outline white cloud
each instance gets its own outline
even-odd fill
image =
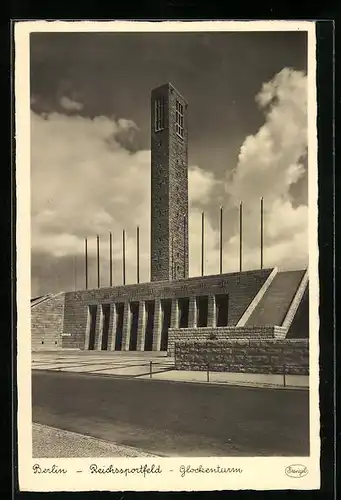
[[[260,197],[264,196],[265,224],[266,265],[275,264],[282,266],[307,263],[308,246],[307,225],[308,206],[294,207],[290,196],[290,187],[299,180],[304,173],[303,162],[307,153],[307,79],[303,73],[285,68],[270,81],[264,84],[256,100],[265,113],[265,121],[256,134],[246,138],[241,148],[236,169],[226,182],[226,189],[230,197],[231,204],[236,207],[243,201],[244,209],[244,231],[245,237],[244,246],[245,260],[250,266],[259,265],[259,256],[255,257],[255,249],[259,248],[259,231]]]
[[[132,155],[114,139],[123,130],[136,129],[136,125],[128,120],[115,121],[105,117],[97,117],[93,120],[74,115],[70,116],[54,113],[42,117],[32,112],[31,117],[32,146],[31,151],[31,188],[32,192],[31,213],[32,254],[46,253],[55,259],[75,255],[82,260],[84,252],[84,238],[88,237],[89,260],[96,256],[96,235],[100,234],[101,262],[102,273],[108,277],[109,231],[113,232],[114,250],[114,280],[119,283],[122,277],[122,229],[126,229],[127,282],[134,282],[136,269],[136,225],[140,226],[141,281],[149,281],[150,215],[150,151],[140,151]],[[208,203],[212,187],[217,183],[212,174],[194,166],[189,171],[189,183],[192,203]],[[190,226],[192,235],[190,243],[193,254],[200,252],[200,239],[197,221],[200,210],[191,207]],[[207,222],[208,236],[213,232]],[[191,275],[198,273],[194,264]]]
[[[60,105],[65,109],[71,111],[80,111],[82,108],[83,110],[84,105],[81,103],[71,99],[66,96],[62,96],[60,100]]]
[[[198,204],[202,206],[206,205],[212,202],[212,190],[218,183],[214,176],[212,172],[206,171],[197,166],[191,166],[189,172],[189,201],[192,206]]]
[[[129,126],[128,121],[115,121],[105,117],[98,117],[92,120],[78,116],[69,116],[53,113],[44,118],[32,112],[31,119],[32,147],[31,151],[32,227],[32,252],[47,252],[54,256],[61,257],[77,253],[82,254],[84,250],[84,238],[89,236],[89,256],[93,255],[96,249],[95,244],[96,235],[100,234],[103,259],[108,255],[108,232],[112,231],[114,235],[115,259],[121,259],[122,228],[127,230],[127,255],[131,253],[137,224],[141,226],[141,256],[149,250],[149,235],[150,161],[150,152],[142,151],[132,155],[121,147],[115,140],[115,134]],[[147,261],[142,272],[144,279],[148,278]]]
[[[78,255],[78,260],[83,259],[85,237],[89,238],[89,260],[95,265],[96,235],[101,236],[102,275],[108,276],[109,246],[108,233],[112,230],[114,242],[114,282],[121,283],[122,229],[127,229],[127,282],[135,282],[136,264],[136,225],[140,226],[141,281],[149,281],[150,217],[150,151],[139,151],[133,154],[122,146],[122,134],[133,134],[137,127],[134,122],[125,119],[115,120],[101,116],[93,119],[57,113],[40,116],[31,112],[31,126],[32,254],[49,254],[52,259]],[[244,203],[244,268],[259,268],[259,198],[264,195],[265,217],[265,246],[264,257],[266,266],[296,267],[307,265],[307,206],[294,207],[289,194],[290,188],[303,174],[302,160],[307,150],[306,79],[303,74],[285,69],[263,87],[256,100],[265,112],[265,123],[255,135],[246,138],[241,148],[236,169],[227,180],[216,179],[213,174],[197,166],[189,168],[190,217],[189,221],[190,275],[199,275],[201,258],[201,210],[205,210],[205,274],[216,274],[219,270],[218,231],[210,218],[212,207],[216,205],[215,188],[224,185],[229,197],[228,214],[225,218],[232,235],[224,244],[224,271],[236,271],[239,265],[238,206],[241,199]],[[95,275],[95,267],[89,272]]]

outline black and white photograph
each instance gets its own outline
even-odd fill
[[[38,491],[137,490],[153,491],[253,489],[310,489],[319,488],[318,316],[317,171],[315,41],[314,22],[38,22],[16,23],[17,210],[19,471],[23,489]]]

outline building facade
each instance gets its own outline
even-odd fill
[[[308,274],[306,270],[278,272],[277,268],[255,270],[189,278],[188,227],[188,106],[186,101],[172,85],[168,83],[152,90],[151,98],[151,282],[61,293],[40,298],[31,302],[32,350],[44,349],[73,348],[88,350],[131,351],[168,351],[169,355],[174,355],[176,343],[186,340],[202,342],[213,337],[221,341],[236,338],[283,339],[287,336],[292,339],[308,337]]]

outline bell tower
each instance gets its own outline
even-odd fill
[[[152,90],[151,97],[151,281],[173,280],[188,278],[188,118],[188,107],[187,103],[180,93],[169,83]]]

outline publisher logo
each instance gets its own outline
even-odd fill
[[[287,466],[285,469],[285,474],[289,477],[296,478],[300,478],[305,476],[309,473],[307,467],[301,464],[294,464]]]

